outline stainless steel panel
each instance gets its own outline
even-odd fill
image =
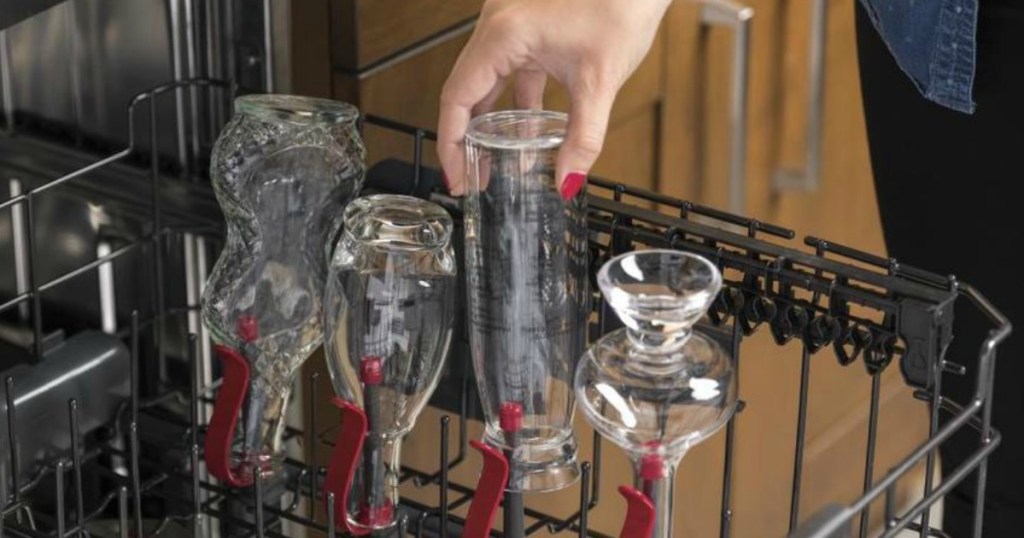
[[[59,3],[64,0],[0,0],[0,30],[16,24],[23,20],[27,19],[38,13],[46,10]]]
[[[7,37],[13,105],[16,112],[77,128],[83,134],[123,145],[127,143],[127,105],[136,94],[173,79],[168,6],[164,0],[69,0],[66,4],[42,13],[7,30]],[[173,126],[173,103],[161,103],[161,120]],[[161,148],[172,149],[174,129],[161,129]]]

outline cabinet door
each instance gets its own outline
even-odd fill
[[[782,0],[744,0],[754,11],[750,44],[746,165],[746,212],[749,216],[873,252],[883,252],[880,224],[876,209],[861,108],[853,20],[853,0],[831,0],[826,11],[824,98],[820,187],[811,192],[777,190],[774,178],[781,167],[802,168],[805,155],[812,2],[789,2]],[[701,37],[699,3],[675,6],[668,15],[668,61],[659,191],[724,209],[728,201],[729,132],[727,123],[733,38],[727,31],[711,30]],[[741,397],[749,405],[737,419],[732,536],[782,536],[788,530],[802,356],[800,345],[777,346],[764,329],[741,346]],[[802,521],[828,501],[850,501],[862,493],[871,382],[860,361],[846,368],[838,366],[830,349],[811,357],[800,515]],[[915,400],[892,367],[883,375],[880,387],[880,423],[874,474],[876,480],[925,438],[927,432],[926,407]],[[715,459],[703,452],[722,449],[701,446],[685,459],[680,473],[681,503],[679,520],[686,531],[700,532],[699,519],[711,517],[687,492],[689,465],[715,465]],[[720,495],[720,486],[702,484],[700,495]],[[872,506],[872,521],[878,524],[881,506]],[[905,486],[898,495],[899,503],[910,494]]]

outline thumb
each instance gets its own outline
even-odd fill
[[[557,157],[556,172],[560,182],[559,189],[563,199],[567,201],[577,195],[584,185],[587,175],[600,154],[605,138],[611,110],[615,97],[615,91],[609,88],[602,88],[598,90],[580,91],[573,91],[566,137]]]

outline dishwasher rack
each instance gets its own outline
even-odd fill
[[[727,280],[710,313],[708,325],[730,343],[737,361],[741,360],[744,339],[759,330],[768,330],[779,346],[794,339],[802,343],[801,377],[789,520],[791,536],[824,537],[852,535],[857,517],[864,537],[872,501],[889,497],[897,480],[923,461],[927,469],[921,500],[901,514],[887,501],[884,537],[908,528],[923,536],[945,536],[929,525],[929,508],[971,473],[976,473],[976,518],[982,518],[987,458],[999,443],[999,434],[990,424],[996,347],[1010,334],[1010,324],[972,285],[811,237],[802,241],[813,253],[791,245],[793,231],[596,177],[589,184],[588,207],[592,272],[614,254],[645,247],[673,248],[701,254],[718,264]],[[0,305],[0,316],[28,305],[35,360],[45,355],[44,295],[59,286],[101,270],[118,259],[134,258],[153,274],[149,309],[131,312],[129,327],[116,332],[131,349],[130,399],[121,416],[127,433],[87,443],[79,434],[77,401],[68,402],[68,431],[73,444],[70,453],[12,491],[9,477],[0,477],[0,498],[4,499],[0,536],[81,536],[101,519],[111,519],[110,535],[141,536],[177,525],[193,536],[205,536],[212,520],[232,528],[231,535],[281,537],[283,524],[336,536],[333,517],[322,509],[320,490],[325,471],[311,449],[334,436],[315,428],[319,380],[314,374],[308,385],[309,412],[304,429],[288,427],[285,443],[302,443],[312,457],[286,459],[287,482],[272,491],[257,472],[253,488],[233,491],[208,480],[201,468],[205,408],[218,388],[204,359],[210,357],[202,328],[179,321],[197,313],[196,270],[189,294],[181,304],[168,300],[163,282],[183,269],[165,265],[167,250],[183,241],[201,238],[212,255],[222,230],[216,218],[189,217],[188,208],[175,206],[182,190],[211,196],[203,178],[163,166],[157,143],[141,144],[158,136],[157,101],[202,92],[228,100],[237,92],[229,81],[188,79],[161,86],[138,96],[128,107],[129,147],[1,202],[0,211],[22,220],[27,289]],[[843,366],[861,362],[872,381],[863,495],[848,504],[834,504],[798,526],[808,402],[810,356],[829,347]],[[40,245],[34,203],[45,192],[64,189],[111,166],[133,169],[136,191],[149,190],[147,225],[141,236],[55,279],[43,281],[36,275]],[[400,532],[424,536],[458,535],[463,520],[452,512],[472,499],[473,489],[449,480],[449,471],[464,463],[472,381],[464,370],[457,406],[440,420],[440,464],[432,472],[404,469],[403,481],[439,485],[439,499],[433,506],[403,498]],[[917,397],[931,405],[929,438],[883,477],[873,477],[882,372],[895,361]],[[461,221],[459,201],[445,195],[437,172],[424,165],[423,146],[434,133],[373,116],[364,116],[360,128],[386,129],[409,137],[412,159],[383,178],[370,175],[366,189],[400,191],[439,202]],[[579,510],[567,519],[528,509],[528,533],[568,531],[583,536],[604,536],[588,528],[588,512],[599,505],[602,440],[595,434],[592,454],[584,455]],[[958,296],[992,320],[993,327],[972,369],[947,360],[941,355],[952,336],[952,307]],[[935,484],[932,477],[937,447],[960,430],[976,431],[978,446],[954,471]],[[726,429],[719,535],[730,536],[735,426],[732,420]],[[15,433],[18,378],[4,380],[10,453],[3,455],[15,477],[21,463]],[[977,376],[974,398],[958,403],[942,396],[942,374]],[[595,300],[594,335],[616,328],[617,320],[601,300]],[[98,495],[86,500],[83,491],[83,474],[101,483]],[[55,502],[38,505],[32,501],[44,487],[52,487]],[[453,419],[460,430],[453,457],[448,435]],[[135,130],[140,118],[147,114],[148,129]],[[146,446],[146,436],[155,436],[157,449]]]

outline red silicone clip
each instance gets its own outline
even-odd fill
[[[652,502],[645,494],[634,488],[626,486],[621,486],[617,489],[627,502],[627,510],[620,538],[651,538],[655,521],[655,509]]]
[[[234,487],[244,487],[252,484],[252,476],[247,473],[237,473],[231,466],[231,450],[239,413],[248,389],[250,370],[248,362],[238,351],[223,345],[214,345],[214,351],[221,360],[223,371],[223,381],[217,396],[212,417],[209,424],[205,441],[205,459],[209,472],[218,479]]]
[[[350,524],[347,515],[348,498],[359,457],[362,451],[367,431],[367,418],[363,410],[354,404],[337,397],[332,397],[331,402],[341,411],[341,425],[335,439],[324,487],[324,502],[327,507],[328,493],[334,493],[335,525],[344,529],[350,534],[358,536],[369,534],[371,530],[357,528]]]
[[[477,484],[477,488],[469,508],[462,535],[463,538],[485,538],[489,536],[495,515],[498,509],[507,483],[509,472],[509,466],[507,460],[502,452],[479,441],[471,440],[469,445],[479,451],[483,458],[483,468]]]

